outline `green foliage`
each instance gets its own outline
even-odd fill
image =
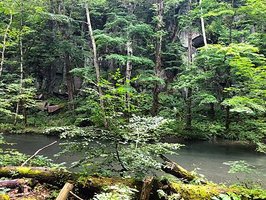
[[[112,185],[114,186],[110,186],[104,189],[104,192],[100,193],[101,194],[96,194],[93,198],[93,200],[118,200],[122,199],[125,200],[129,200],[134,199],[135,193],[139,191],[138,190],[131,188],[127,187],[129,186],[119,185]]]
[[[164,0],[163,22],[155,15],[159,11],[153,1],[114,0],[78,1],[74,6],[72,1],[47,1],[27,0],[23,1],[1,0],[0,5],[0,52],[4,54],[3,72],[0,78],[0,123],[12,123],[16,105],[20,106],[18,118],[26,117],[23,107],[28,114],[28,125],[40,128],[49,127],[44,134],[61,134],[62,138],[70,140],[64,151],[68,153],[84,150],[84,158],[76,165],[82,165],[85,172],[99,172],[109,175],[113,172],[124,175],[141,176],[148,170],[161,168],[156,156],[161,153],[170,153],[180,146],[160,142],[161,138],[171,134],[179,137],[209,139],[219,137],[240,140],[247,140],[257,144],[258,151],[265,152],[264,140],[266,135],[265,110],[266,94],[265,25],[265,0],[246,0],[236,1],[214,0],[203,0],[201,5],[195,0],[190,6],[186,0]],[[43,93],[44,100],[52,104],[66,105],[71,95],[70,88],[73,89],[75,109],[67,111],[67,105],[58,113],[49,113],[37,111],[35,97]],[[91,13],[91,23],[95,37],[100,71],[100,82],[96,81],[96,74],[93,65],[93,54],[87,27],[84,6],[87,2]],[[159,114],[155,117],[150,117],[155,85],[159,85]],[[188,65],[186,41],[189,29],[193,32],[193,62]],[[197,49],[201,42],[202,29],[199,18],[204,19],[208,46]],[[21,124],[14,126],[1,124],[0,128],[6,131],[15,131],[22,132],[33,129],[23,129]],[[161,51],[161,74],[154,73],[155,57],[157,50]],[[188,106],[191,99],[192,130],[185,130],[185,119],[189,112]],[[20,81],[20,64],[21,60],[23,65],[23,73],[22,88]],[[163,36],[161,49],[158,49],[157,39]],[[104,119],[107,119],[108,129],[103,131]],[[129,78],[125,68],[132,64]],[[15,161],[25,156],[14,153]],[[74,128],[73,124],[88,127],[84,128]],[[103,95],[99,94],[98,86],[101,87]],[[12,15],[11,27],[7,30]],[[158,31],[157,22],[162,26]],[[188,97],[189,88],[193,93]],[[4,38],[6,34],[6,40],[4,52]],[[55,95],[64,97],[59,100]],[[100,106],[100,97],[104,105]]]
[[[73,153],[76,151],[81,151],[84,153],[84,157],[78,162],[73,164],[73,166],[78,166],[82,165],[85,174],[98,172],[107,175],[116,174],[142,177],[147,173],[152,172],[156,169],[159,170],[161,166],[160,162],[158,160],[160,154],[168,153],[172,154],[176,152],[176,150],[180,148],[180,144],[159,143],[160,137],[156,131],[160,126],[168,121],[159,117],[144,117],[134,116],[129,119],[129,124],[121,125],[112,131],[106,131],[99,129],[99,130],[91,128],[83,129],[72,129],[60,134],[62,138],[67,139],[67,142],[62,145],[66,148],[62,153]]]
[[[223,105],[229,106],[231,107],[230,111],[233,112],[244,113],[249,114],[253,114],[256,112],[265,112],[264,102],[263,102],[259,99],[251,99],[247,97],[235,96],[230,99],[225,100],[223,103]]]
[[[157,190],[158,195],[160,199],[163,198],[167,200],[178,200],[182,197],[181,196],[180,194],[173,193],[175,194],[167,195],[163,190],[159,189],[161,190]]]
[[[228,173],[250,173],[254,172],[252,173],[256,172],[254,171],[254,167],[243,160],[239,160],[241,161],[231,161],[223,163],[230,166],[230,169]]]
[[[199,138],[201,135],[202,139],[208,139],[215,138],[217,136],[221,135],[221,133],[223,133],[225,129],[223,125],[221,123],[217,122],[211,122],[206,120],[204,121],[198,121],[194,122],[194,126],[196,134]]]
[[[113,60],[119,61],[117,62],[123,65],[125,65],[127,61],[131,61],[134,64],[148,66],[152,66],[154,65],[153,61],[147,58],[134,56],[127,56],[116,54],[113,54],[109,55],[105,58],[108,60],[115,59]]]

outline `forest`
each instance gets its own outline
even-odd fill
[[[219,142],[244,144],[264,161],[262,168],[265,168],[266,135],[266,0],[260,0],[7,0],[0,0],[0,178],[0,199],[70,199],[117,200],[138,199],[142,200],[173,199],[213,199],[217,200],[266,199],[266,183],[261,186],[246,183],[230,186],[211,182],[196,172],[192,172],[182,167],[182,163],[170,159],[168,155],[177,154],[186,142],[198,141]],[[66,167],[54,162],[49,158],[40,155],[45,148],[49,149],[55,142],[41,148],[34,148],[29,155],[11,148],[9,142],[5,141],[6,134],[15,138],[17,134],[29,139],[37,134],[55,138],[59,141],[61,150],[56,156],[71,155],[81,155],[77,161]],[[255,174],[251,165],[240,159],[229,163],[232,170]],[[170,177],[162,175],[158,171],[173,175]],[[18,192],[16,188],[23,186],[23,192]],[[17,193],[25,194],[19,198]]]

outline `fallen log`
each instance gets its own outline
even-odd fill
[[[81,177],[74,173],[71,173],[64,170],[52,169],[45,168],[15,167],[0,167],[0,177],[21,177],[32,178],[38,181],[53,184],[53,185],[62,187],[68,180],[72,180],[75,184],[75,187],[79,193],[77,194],[86,199],[88,198],[92,198],[95,193],[101,192],[103,188],[106,188],[106,186],[121,185],[125,185],[138,190],[140,192],[142,187],[145,192],[146,199],[148,191],[151,186],[155,187],[156,191],[159,189],[164,190],[168,195],[175,194],[179,194],[185,200],[200,200],[211,199],[212,197],[216,197],[222,194],[235,194],[241,197],[246,197],[242,199],[266,199],[266,190],[260,190],[248,189],[241,187],[230,187],[211,183],[200,185],[186,184],[182,182],[168,182],[166,181],[162,182],[158,180],[149,178],[145,180],[146,184],[141,181],[129,178],[125,179],[117,177],[112,178],[95,176],[87,177]],[[0,197],[1,200],[8,197]],[[138,194],[136,195],[140,197],[142,195]],[[149,199],[154,198],[150,196]],[[65,182],[62,183],[63,179]]]
[[[160,156],[161,158],[164,162],[161,168],[164,172],[168,173],[182,180],[182,181],[187,183],[194,180],[199,179],[201,179],[198,176],[190,172],[175,162],[171,160],[165,156],[161,154]],[[199,181],[203,184],[207,183],[205,181],[201,180]]]
[[[23,179],[16,179],[12,180],[0,180],[0,187],[9,188],[15,188],[22,185],[30,183],[29,182],[29,180]]]
[[[134,188],[138,185],[138,189],[141,189],[142,181],[131,179],[133,178],[125,178],[125,179],[118,177],[112,177],[114,178],[96,176],[82,177],[75,173],[70,172],[66,170],[57,169],[51,168],[37,167],[33,167],[9,166],[7,167],[0,167],[0,177],[13,178],[32,178],[40,182],[49,183],[53,185],[61,187],[67,182],[74,182],[77,187],[84,189],[89,189],[95,191],[100,191],[104,187],[112,185],[119,185],[119,184],[128,186]]]
[[[76,178],[76,174],[69,172],[65,170],[49,168],[39,167],[23,167],[19,166],[17,167],[11,166],[7,166],[9,167],[0,167],[0,177],[22,178],[33,178],[41,182],[50,183],[58,186],[62,186],[63,184],[69,180],[73,180]]]

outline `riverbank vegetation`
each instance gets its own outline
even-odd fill
[[[266,84],[265,33],[266,3],[262,0],[150,0],[146,1],[140,0],[67,0],[61,1],[29,0],[21,1],[1,0],[0,8],[0,133],[36,133],[57,135],[66,141],[63,145],[65,149],[62,153],[72,153],[83,150],[85,154],[83,159],[74,164],[83,168],[85,174],[96,173],[107,176],[142,177],[161,168],[160,160],[162,155],[174,153],[182,145],[165,142],[164,138],[169,136],[186,140],[199,139],[207,140],[226,139],[247,141],[256,145],[258,151],[265,153],[266,124],[265,120]],[[0,166],[8,165],[8,160],[3,160]],[[37,163],[47,162],[41,159]]]
[[[111,130],[119,124],[127,124],[131,116],[158,116],[173,120],[166,125],[167,132],[190,138],[203,138],[207,139],[219,137],[240,140],[249,140],[262,146],[265,135],[265,35],[264,28],[265,6],[263,2],[250,0],[229,2],[225,1],[206,0],[201,2],[187,1],[112,1],[74,2],[70,1],[58,2],[34,1],[13,2],[1,0],[1,65],[0,69],[1,85],[1,101],[0,106],[1,130],[11,129],[13,124],[21,130],[21,125],[34,127],[66,126],[70,125],[85,126],[93,125]]]

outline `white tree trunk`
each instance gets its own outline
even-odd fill
[[[129,38],[126,45],[127,49],[127,55],[128,57],[126,65],[126,84],[129,85],[130,83],[132,71],[132,62],[129,58],[133,55],[133,52],[132,43]],[[130,95],[127,91],[126,97],[126,101],[128,112],[130,108]]]
[[[92,45],[93,53],[93,61],[95,69],[96,74],[97,88],[98,86],[99,99],[101,108],[103,111],[104,113],[104,107],[103,94],[101,86],[99,85],[100,81],[100,71],[98,59],[97,52],[96,44],[91,23],[90,13],[89,8],[87,3],[86,2],[85,6],[87,21],[88,28],[91,41]],[[104,116],[104,124],[107,129],[107,125],[108,126],[106,118]]]
[[[23,86],[23,77],[24,79],[23,70],[23,45],[22,38],[20,35],[20,80],[19,91],[19,95],[21,95]],[[17,119],[18,117],[20,104],[22,104],[21,100],[19,99],[16,106],[16,111],[15,115],[14,124],[18,123],[17,122]]]
[[[13,15],[11,11],[10,15],[9,22],[5,31],[3,39],[3,43],[2,46],[3,44],[1,55],[0,70],[0,77],[1,77],[3,69],[4,62],[5,56],[6,44],[9,30],[10,30],[11,25],[13,21]]]
[[[202,33],[204,42],[204,46],[207,46],[207,41],[206,37],[205,24],[204,19],[202,15],[203,14],[202,5],[201,7],[202,3],[202,0],[199,0],[199,3],[201,11],[201,18],[200,16],[201,23]]]

